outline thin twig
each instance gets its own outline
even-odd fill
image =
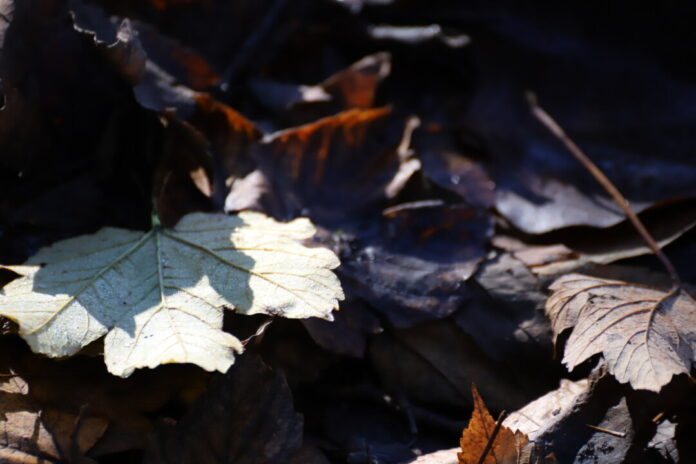
[[[219,85],[221,90],[225,92],[229,89],[233,82],[241,71],[247,66],[248,62],[257,50],[260,43],[267,35],[280,17],[280,14],[283,10],[288,2],[288,0],[275,0],[267,11],[263,20],[254,33],[251,34],[239,49],[236,56],[229,66],[224,71]]]
[[[659,422],[664,418],[665,414],[664,412],[659,412],[656,416],[652,418],[652,422],[654,423],[658,423]]]
[[[83,427],[89,405],[84,403],[80,408],[77,416],[73,424],[73,428],[70,435],[70,462],[79,462],[82,456],[82,452],[80,448],[79,438],[79,434]]]
[[[599,168],[573,141],[553,118],[542,108],[538,104],[534,94],[527,94],[532,113],[551,133],[563,143],[566,148],[590,173],[609,194],[615,203],[620,207],[652,251],[661,262],[669,275],[673,285],[673,292],[681,286],[679,275],[670,260],[662,251],[660,247],[639,218],[630,207],[628,202],[615,186]]]
[[[251,341],[264,334],[264,333],[268,327],[273,322],[275,318],[273,316],[269,316],[266,320],[264,320],[254,334],[250,336],[241,342],[244,347]]]
[[[605,433],[622,438],[626,438],[626,433],[612,430],[589,424],[586,424],[586,426],[597,431]]]
[[[493,446],[495,440],[501,428],[503,420],[504,420],[507,414],[506,411],[502,411],[499,416],[496,422],[495,426],[491,435],[489,438],[485,448],[484,449],[481,456],[478,461],[478,464],[483,464],[487,456],[491,450]]]

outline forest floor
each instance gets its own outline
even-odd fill
[[[537,8],[510,1],[483,2],[392,0],[0,0],[0,268],[2,331],[0,346],[0,463],[328,463],[376,464],[696,462],[696,388],[691,376],[696,355],[696,304],[690,295],[696,280],[696,139],[695,6],[615,4],[597,8],[582,4]],[[58,253],[67,261],[82,253],[94,260],[116,241],[115,235],[134,237],[138,245],[105,267],[64,267],[62,272],[86,272],[89,283],[77,290],[41,291]],[[158,272],[162,314],[191,313],[191,326],[172,323],[184,353],[174,356],[161,326],[141,327],[131,294]],[[263,261],[258,253],[280,245],[297,262],[273,255],[269,273],[298,272],[296,293],[317,292],[315,313],[285,302],[254,280]],[[610,192],[568,151],[568,143],[532,112],[531,95],[621,192],[648,232],[642,235]],[[159,243],[169,237],[238,269],[253,269],[248,283],[229,283],[230,299],[200,253],[185,266]],[[179,307],[164,307],[165,280],[177,265],[195,281],[176,297],[204,285],[217,300],[207,310],[190,299]],[[251,232],[215,249],[207,235],[183,240],[186,223],[202,217],[219,224],[241,220]],[[158,256],[149,275],[134,256],[143,242]],[[283,223],[303,216],[313,221],[282,226],[242,211],[258,211]],[[301,246],[282,237],[301,238],[300,224],[312,238]],[[118,320],[109,307],[118,303],[129,316]],[[98,288],[89,308],[85,302],[88,285]]]

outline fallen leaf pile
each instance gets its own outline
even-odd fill
[[[696,462],[695,344],[696,168],[693,158],[696,119],[694,6],[681,2],[615,4],[599,9],[580,3],[539,9],[508,0],[493,2],[369,0],[0,0],[0,461],[11,463],[276,463],[305,464],[501,463]],[[529,91],[618,188],[675,267],[682,285],[667,275],[622,210],[529,110]]]

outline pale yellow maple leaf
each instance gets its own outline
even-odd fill
[[[147,233],[107,227],[94,234],[65,240],[43,249],[21,266],[3,266],[22,276],[4,287],[0,300],[0,314],[17,322],[22,336],[34,350],[55,357],[72,355],[89,343],[104,335],[104,356],[108,371],[126,377],[139,367],[153,367],[165,363],[194,363],[208,370],[226,371],[242,348],[241,341],[221,330],[225,306],[243,314],[263,313],[292,318],[318,317],[331,320],[331,312],[343,297],[341,286],[332,270],[340,264],[338,258],[329,249],[308,247],[299,242],[312,236],[316,232],[310,221],[303,218],[287,223],[280,223],[259,213],[246,212],[233,216],[198,213],[187,215],[171,230],[155,227]]]

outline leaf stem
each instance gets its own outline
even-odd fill
[[[502,425],[503,421],[507,415],[506,411],[502,411],[499,416],[495,424],[495,426],[481,455],[478,461],[478,464],[483,464],[487,456],[491,450]]]
[[[566,149],[570,152],[610,195],[613,200],[622,210],[643,239],[665,268],[672,282],[673,291],[681,287],[681,281],[676,269],[630,206],[628,202],[616,187],[601,170],[579,147],[565,132],[561,127],[544,109],[540,107],[534,94],[528,92],[527,97],[533,114],[553,135],[563,143]]]

